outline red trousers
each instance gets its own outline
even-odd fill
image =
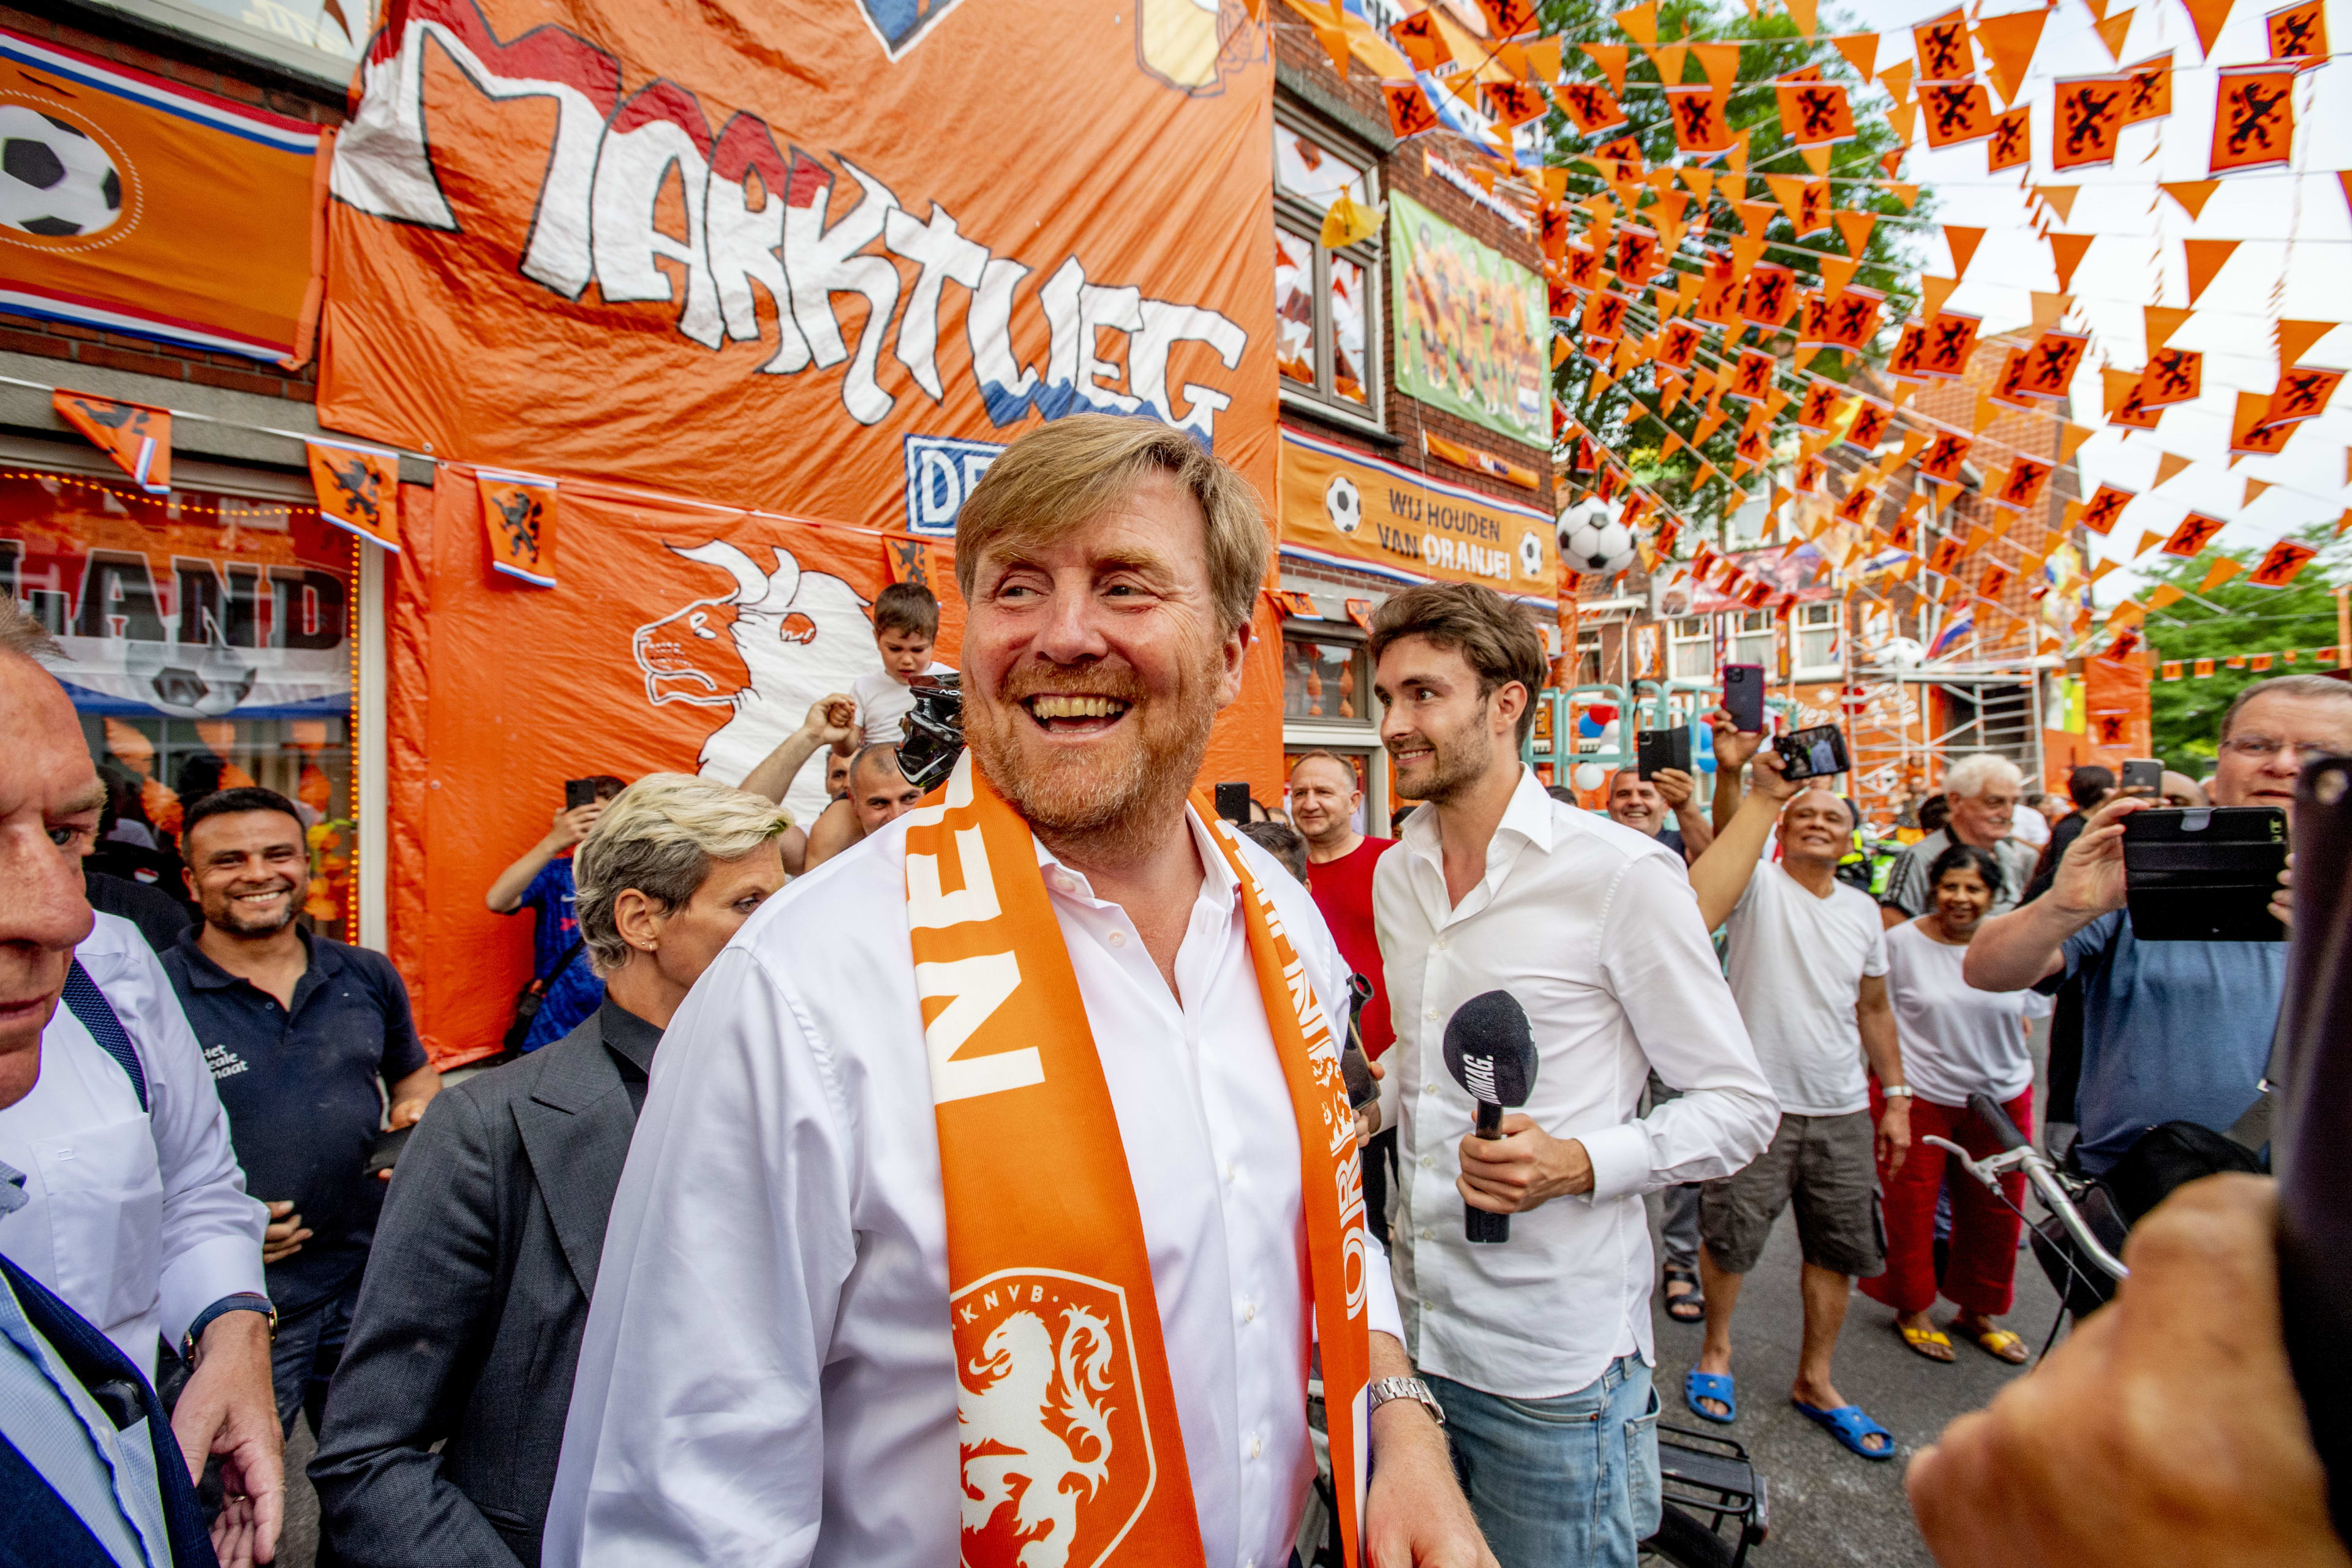
[[[1991,1133],[1964,1107],[1948,1107],[1914,1097],[1910,1112],[1911,1144],[1901,1169],[1891,1178],[1882,1177],[1882,1205],[1886,1239],[1886,1268],[1882,1275],[1857,1281],[1863,1293],[1904,1313],[1927,1311],[1941,1294],[1967,1310],[1990,1317],[2011,1310],[2021,1219],[1938,1149],[1923,1142],[1928,1133],[1944,1137],[1979,1159],[2000,1152]],[[1945,1269],[1939,1281],[1934,1261],[1935,1214],[1948,1170],[1953,1220]],[[2031,1087],[2002,1108],[2020,1128],[2032,1131],[2032,1091]],[[2003,1193],[2021,1209],[2028,1186],[2022,1173],[2002,1177]],[[1871,1086],[1874,1116],[1884,1110],[1874,1079]]]

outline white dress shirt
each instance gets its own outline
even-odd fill
[[[1401,1206],[1393,1231],[1397,1288],[1411,1351],[1421,1369],[1504,1397],[1539,1398],[1571,1393],[1595,1381],[1616,1356],[1635,1351],[1651,1363],[1651,1250],[1643,1193],[1735,1173],[1767,1147],[1779,1112],[1716,959],[1680,858],[1651,837],[1553,799],[1525,770],[1487,850],[1485,878],[1450,908],[1434,810],[1416,811],[1374,875],[1374,905],[1397,1041],[1383,1059],[1401,1091]],[[1580,1141],[1591,1163],[1595,1189],[1514,1215],[1507,1243],[1470,1245],[1465,1239],[1458,1143],[1472,1128],[1474,1103],[1444,1064],[1444,1024],[1465,1001],[1499,988],[1526,1009],[1539,1058],[1527,1112],[1551,1137]],[[1683,1096],[1635,1119],[1651,1068]]]
[[[666,1033],[612,1212],[545,1534],[548,1564],[805,1563],[938,1568],[960,1557],[958,1378],[949,1321],[946,1226],[935,1116],[908,926],[903,819],[791,885],[753,916],[698,984]],[[1313,1326],[1301,1205],[1298,1131],[1247,948],[1239,882],[1189,813],[1206,876],[1176,959],[1179,1004],[1121,907],[1095,900],[1085,878],[1039,848],[1038,858],[1103,1067],[1139,1205],[1206,1561],[1213,1568],[1282,1568],[1315,1470],[1302,1396]],[[1327,1008],[1344,994],[1345,967],[1310,898],[1260,849],[1244,843]],[[1400,1333],[1385,1259],[1374,1246],[1369,1281],[1372,1329]],[[1043,1127],[1030,1156],[1051,1157],[1053,1131]]]
[[[95,928],[75,954],[117,1015],[143,1068],[151,1109],[143,1113],[128,1075],[60,1001],[42,1036],[39,1077],[29,1095],[0,1111],[0,1160],[26,1173],[26,1203],[0,1238],[10,1259],[70,1305],[143,1369],[156,1366],[158,1334],[176,1346],[195,1315],[226,1295],[267,1292],[260,1250],[268,1210],[245,1193],[226,1121],[200,1047],[152,951],[131,921],[97,912]]]

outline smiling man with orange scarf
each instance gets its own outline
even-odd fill
[[[1318,1346],[1349,1561],[1391,1568],[1491,1565],[1402,1343],[1384,1254],[1364,1233],[1357,1149],[1330,1022],[1347,972],[1305,890],[1188,796],[1215,713],[1237,696],[1268,538],[1246,483],[1181,433],[1135,419],[1076,416],[1031,433],[996,461],[959,517],[968,752],[941,793],[770,901],[699,982],[668,1031],[607,1230],[546,1538],[548,1563],[848,1563],[862,1568],[1284,1567],[1314,1476],[1307,1384]]]

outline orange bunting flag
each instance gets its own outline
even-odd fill
[[[2266,14],[2264,21],[2271,58],[2297,61],[2306,69],[2326,62],[2330,54],[2323,0],[2301,0]]]
[[[2072,280],[2084,256],[2097,236],[2052,233],[2049,237],[2059,289],[2063,293],[2070,289]]]
[[[1628,46],[1586,43],[1578,46],[1603,72],[1613,91],[1622,95],[1624,90],[1625,71],[1630,55]]]
[[[2103,535],[2107,534],[2136,497],[2136,493],[2103,482],[2084,505],[2079,520],[2086,530]]]
[[[2271,396],[2242,391],[2237,394],[2229,449],[2233,456],[2276,456],[2297,426],[2294,422],[2273,423],[2270,418]]]
[[[2288,586],[2298,574],[2315,557],[2317,551],[2311,546],[2292,540],[2283,539],[2272,545],[2259,564],[2248,574],[2247,581],[2252,584],[2267,588],[2283,588]]]
[[[1929,479],[1947,484],[1960,479],[1962,465],[1973,444],[1972,440],[1949,431],[1937,433],[1920,459],[1920,473]]]
[[[1957,9],[1913,27],[1916,78],[1921,84],[1962,81],[1973,76],[1975,68],[1969,40],[1969,30],[1964,12]]]
[[[118,465],[145,493],[161,496],[170,490],[171,416],[168,410],[60,389],[52,391],[53,410]]]
[[[1782,132],[1800,147],[1817,147],[1851,141],[1857,135],[1846,86],[1818,80],[1782,77],[1775,83]]]
[[[1879,216],[1874,212],[1843,210],[1834,213],[1832,221],[1845,244],[1850,257],[1857,261],[1862,258]],[[1826,205],[1828,181],[1818,182],[1823,188]]]
[[[2003,172],[2013,167],[2025,167],[2031,164],[2031,105],[2020,105],[1996,117],[1987,146],[1987,173]]]
[[[910,583],[927,589],[932,588],[936,580],[930,543],[923,540],[885,537],[886,564],[892,584]]]
[[[1488,22],[1494,37],[1497,39],[1514,38],[1537,31],[1539,20],[1533,0],[1477,0],[1478,7]]]
[[[1727,395],[1746,401],[1758,401],[1765,397],[1772,388],[1778,363],[1772,353],[1758,349],[1741,351],[1734,381],[1727,392]]]
[[[1974,315],[1955,311],[1938,311],[1928,325],[1925,371],[1927,375],[1940,379],[1961,379],[1976,348],[1981,319]]]
[[[1643,0],[1642,4],[1614,14],[1612,18],[1621,29],[1642,45],[1656,44],[1656,0]]]
[[[1393,133],[1399,141],[1410,139],[1437,129],[1442,121],[1417,79],[1403,81],[1382,81],[1380,86]]]
[[[2288,165],[2294,132],[2292,90],[2296,67],[2287,64],[2224,67],[2220,71],[2208,174],[2215,174]]]
[[[1932,574],[1942,576],[1949,576],[1958,565],[1963,552],[1963,542],[1958,537],[1947,535],[1937,543],[1927,557],[1926,569]]]
[[[2121,122],[2129,125],[2169,115],[2172,108],[2172,58],[2168,50],[2125,68],[2128,85]]]
[[[1834,383],[1817,379],[1810,384],[1801,403],[1797,423],[1801,427],[1818,430],[1826,430],[1844,389]],[[1812,487],[1801,485],[1800,489]]]
[[[2021,510],[2032,507],[2041,499],[2043,489],[2053,469],[2054,465],[2020,455],[2014,458],[2005,480],[1994,499],[1997,505]]]
[[[2242,572],[2244,568],[2240,561],[2225,555],[2217,557],[2210,566],[2197,591],[2200,594],[2210,593]]]
[[[2232,6],[2233,0],[2185,0],[2204,58],[2210,61],[2214,45]]]
[[[555,588],[554,554],[558,481],[550,478],[484,468],[476,471],[481,512],[493,570],[541,588]]]
[[[2161,407],[2195,399],[2201,395],[2202,353],[2174,348],[2167,348],[2151,353],[2141,381],[2141,400],[2149,407]]]
[[[1686,154],[1708,154],[1730,151],[1735,141],[1725,113],[1728,89],[1708,86],[1668,87],[1666,96],[1677,147]]]
[[[2187,239],[2182,241],[2187,272],[2189,303],[2193,306],[2242,242],[2232,239]]]
[[[2107,424],[2126,429],[2156,430],[2160,421],[2162,409],[2147,407],[2143,396],[2143,377],[2136,373],[2104,371],[2104,376],[2120,378],[2125,384],[2120,397],[2111,396]]]
[[[1388,30],[1398,47],[1407,56],[1417,71],[1428,72],[1454,60],[1452,51],[1438,25],[1438,13],[1433,8],[1406,16],[1391,26]]]
[[[1955,278],[1964,277],[1969,265],[1987,231],[1983,226],[1968,226],[1946,224],[1941,226],[1952,259]]]
[[[1987,87],[1975,81],[1947,83],[1923,83],[1918,89],[1920,106],[1926,114],[1927,141],[1932,151],[1986,139],[1992,134],[1995,118]]]
[[[1742,320],[1774,330],[1785,323],[1797,304],[1794,275],[1789,268],[1775,263],[1759,263],[1751,269],[1742,288],[1738,310]]]
[[[396,553],[400,552],[398,516],[398,452],[386,448],[315,437],[305,442],[307,459],[320,519]]]
[[[2031,395],[2057,398],[2065,396],[2090,340],[2085,334],[2053,330],[2042,334],[2029,353],[2025,374],[2017,390]]]
[[[2321,414],[2347,373],[2330,369],[2292,367],[2283,372],[2271,399],[2265,423],[2277,425],[2309,419]]]
[[[2010,569],[1995,561],[1988,563],[1979,579],[1975,591],[1980,597],[1990,601],[1998,601],[2011,581],[2012,574]]]
[[[2056,118],[2053,130],[2052,167],[2059,170],[2113,164],[2130,78],[2118,73],[2099,76],[2060,79],[2054,83]]]
[[[1915,320],[1903,325],[1896,347],[1890,356],[1885,368],[1890,376],[1907,382],[1916,382],[1925,378],[1927,338],[1927,325]]]
[[[1612,132],[1627,124],[1627,115],[1616,98],[1601,84],[1580,81],[1564,83],[1553,89],[1552,96],[1563,113],[1582,135],[1592,136]]]
[[[2208,544],[2225,526],[2225,521],[2190,510],[2161,547],[2164,553],[2183,558],[2194,557],[2204,550]]]
[[[1979,20],[1975,30],[1976,40],[1985,56],[1990,74],[2005,104],[2016,104],[2050,11],[2037,8],[2012,12]]]
[[[1664,331],[1663,343],[1657,358],[1660,363],[1676,369],[1688,370],[1705,335],[1699,327],[1690,322],[1677,321],[1668,323]]]
[[[1867,454],[1874,451],[1884,440],[1891,426],[1895,411],[1892,405],[1864,396],[1860,399],[1852,423],[1843,437],[1845,443]]]
[[[1487,115],[1502,125],[1514,128],[1542,117],[1549,106],[1546,93],[1539,86],[1526,81],[1507,80],[1481,83],[1481,94]]]

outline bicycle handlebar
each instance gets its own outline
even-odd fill
[[[2029,1142],[2000,1105],[1981,1091],[1969,1094],[1968,1100],[1969,1110],[1990,1129],[2005,1152],[2015,1151],[2028,1146]]]

